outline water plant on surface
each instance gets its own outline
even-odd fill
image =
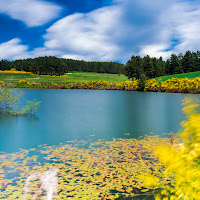
[[[32,114],[37,111],[37,110],[39,106],[40,102],[32,101],[27,101],[27,105],[23,108],[20,110],[18,109],[20,101],[21,98],[23,94],[21,92],[19,93],[15,93],[13,90],[3,86],[0,86],[0,112],[6,112],[12,114],[24,115],[25,114]]]
[[[200,198],[200,139],[200,104],[194,101],[186,100],[184,111],[187,115],[187,119],[182,124],[182,129],[179,137],[161,138],[154,136],[146,136],[140,139],[114,139],[110,141],[99,140],[90,144],[83,141],[69,141],[64,144],[62,143],[58,146],[52,146],[42,145],[35,149],[25,150],[12,154],[0,153],[0,199],[30,199],[34,199],[35,193],[39,199],[45,199],[47,189],[39,190],[41,183],[39,176],[45,174],[53,170],[58,173],[58,185],[57,192],[54,191],[54,199],[82,199],[86,200],[105,199],[117,199],[123,197],[127,197],[131,198],[135,196],[145,195],[155,195],[156,200],[199,200]],[[27,181],[33,174],[37,174],[36,178],[29,184],[29,190],[26,189]]]
[[[39,199],[45,199],[45,191],[38,193],[37,192],[40,185],[40,180],[36,179],[30,183],[28,193],[24,189],[28,178],[35,173],[40,174],[44,173],[50,169],[58,169],[58,184],[59,182],[58,195],[54,197],[57,199],[82,199],[86,200],[105,199],[116,199],[123,196],[132,197],[147,193],[153,194],[154,190],[167,182],[162,175],[164,167],[160,165],[157,159],[153,154],[152,146],[158,144],[165,143],[169,140],[150,136],[143,139],[118,139],[111,141],[105,141],[101,140],[90,144],[89,148],[83,148],[84,141],[77,142],[72,140],[65,144],[60,144],[60,146],[48,146],[44,145],[38,149],[24,150],[14,154],[4,154],[0,155],[0,199],[22,199],[25,194],[27,199],[33,199],[36,192]]]

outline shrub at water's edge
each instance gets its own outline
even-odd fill
[[[145,86],[144,91],[163,92],[182,93],[200,93],[200,78],[198,77],[197,77],[193,79],[183,78],[184,79],[175,78],[169,79],[163,82],[162,81],[161,79],[156,80],[156,79],[147,80]]]
[[[168,80],[163,82],[161,79],[155,80],[157,79],[154,79],[146,80],[145,74],[140,80],[131,81],[119,82],[96,81],[75,82],[73,83],[54,83],[52,82],[48,83],[42,82],[38,83],[34,82],[30,82],[26,80],[21,80],[16,83],[18,84],[10,85],[10,86],[18,88],[37,88],[58,89],[88,89],[109,90],[130,90],[135,91],[139,90],[141,91],[162,92],[183,93],[200,93],[200,78],[197,77],[193,79],[184,78],[184,79],[175,78],[169,79]],[[9,85],[4,82],[0,80],[0,85]]]
[[[111,90],[132,90],[134,91],[138,89],[138,81],[131,81],[119,82],[115,82],[111,83],[106,81],[92,81],[88,82],[82,82],[70,83],[69,85],[71,89],[94,89]]]
[[[17,115],[21,115],[32,114],[36,112],[39,107],[40,102],[32,101],[27,101],[27,105],[23,108],[20,110],[19,108],[20,100],[23,94],[21,93],[23,92],[18,93],[14,93],[14,91],[13,90],[8,88],[4,86],[0,86],[0,112],[3,112],[12,114]]]

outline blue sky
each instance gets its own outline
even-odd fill
[[[97,0],[0,0],[0,20],[1,24],[0,35],[0,59],[4,59],[13,60],[21,58],[32,58],[40,56],[53,56],[83,60],[94,61],[118,61],[125,63],[133,55],[147,55],[158,57],[163,56],[165,59],[169,57],[171,53],[179,53],[188,50],[196,51],[200,49],[200,1],[194,0]]]

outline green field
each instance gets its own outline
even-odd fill
[[[63,83],[61,82],[69,83],[76,82],[95,81],[104,80],[108,82],[123,82],[128,80],[128,79],[125,75],[121,74],[120,76],[117,74],[98,73],[90,72],[76,72],[72,71],[74,72],[69,72],[68,77],[47,77],[37,76],[33,76],[29,74],[16,74],[0,73],[0,81],[3,81],[9,83],[16,83],[20,80],[26,80],[32,82],[32,81],[37,82],[46,82]],[[157,80],[161,77],[162,81],[166,81],[167,79],[171,79],[172,77],[177,78],[186,78],[184,77],[191,78],[200,77],[200,71],[196,72],[186,73],[173,75],[163,76],[155,78]]]
[[[69,83],[76,82],[91,81],[95,81],[104,80],[108,82],[123,82],[127,80],[128,80],[126,76],[121,74],[120,76],[117,74],[96,73],[91,72],[72,72],[68,74],[68,77],[47,77],[37,76],[33,76],[29,74],[10,74],[0,73],[0,81],[3,81],[9,83],[15,83],[19,81],[20,80],[24,80],[38,82],[52,82],[57,83],[62,82]]]
[[[163,81],[165,81],[172,78],[172,77],[177,78],[187,78],[185,77],[192,79],[193,78],[200,77],[200,71],[196,71],[198,72],[193,72],[187,73],[177,74],[173,75],[163,76],[155,78],[157,81],[160,77],[162,80]]]

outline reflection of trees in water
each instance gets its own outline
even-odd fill
[[[18,115],[13,115],[6,113],[0,113],[0,120],[2,121],[7,120],[5,121],[12,120],[23,119],[32,123],[32,122],[37,123],[41,122],[40,121],[39,117],[35,115],[20,115],[22,116]]]

